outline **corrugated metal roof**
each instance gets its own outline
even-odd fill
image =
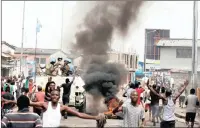
[[[192,39],[161,39],[157,44],[157,46],[163,47],[166,46],[173,47],[171,46],[181,47],[179,46],[184,47],[192,47]],[[198,47],[200,47],[200,40],[198,40]]]

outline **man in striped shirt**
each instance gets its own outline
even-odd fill
[[[28,97],[24,95],[21,95],[18,99],[17,101],[18,111],[14,113],[9,113],[4,116],[1,122],[1,127],[4,128],[14,128],[18,127],[23,128],[32,128],[36,127],[38,128],[42,128],[42,122],[40,116],[36,114],[29,111],[29,108],[30,102]]]

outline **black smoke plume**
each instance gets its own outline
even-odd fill
[[[98,2],[96,6],[85,16],[84,22],[80,31],[76,33],[76,45],[75,47],[83,53],[82,67],[85,71],[83,78],[85,82],[85,91],[95,96],[102,96],[106,98],[110,97],[114,97],[118,92],[119,86],[122,82],[122,80],[126,78],[127,72],[124,66],[114,63],[108,63],[108,56],[109,44],[113,34],[113,32],[116,28],[118,30],[125,36],[129,27],[130,23],[134,22],[136,20],[138,11],[141,6],[143,2],[139,0],[132,0],[130,1],[110,1]]]

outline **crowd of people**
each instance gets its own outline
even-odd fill
[[[67,106],[69,102],[70,89],[76,76],[73,74],[73,80],[66,79],[66,82],[60,86],[56,86],[56,82],[52,81],[52,77],[49,77],[48,81],[44,90],[41,86],[36,86],[31,78],[24,78],[23,76],[2,78],[1,82],[2,106],[2,120],[1,125],[3,128],[22,127],[30,128],[35,127],[59,127],[62,116],[67,120],[67,113],[70,113],[80,118],[97,120],[97,126],[102,128],[106,122],[106,118],[103,113],[96,116],[94,116],[83,113],[78,112],[74,110]],[[145,112],[149,112],[149,120],[152,121],[153,126],[160,122],[160,128],[175,128],[175,108],[176,100],[181,97],[183,92],[185,91],[189,81],[185,81],[183,85],[181,85],[179,91],[176,95],[172,95],[172,90],[168,88],[158,86],[155,84],[151,84],[151,79],[146,82],[142,83],[138,82],[134,84],[129,82],[129,87],[124,94],[127,98],[125,101],[120,101],[119,105],[113,110],[113,114],[121,111],[123,114],[123,127],[145,127],[147,118],[145,116]],[[198,97],[195,94],[195,89],[191,89],[189,95],[185,97],[184,101],[186,106],[186,123],[189,127],[189,123],[190,121],[193,128],[196,114],[196,110],[199,105]],[[60,89],[63,88],[63,92],[62,99],[63,103],[59,103],[60,95]],[[19,108],[17,112],[12,112],[15,105]],[[30,106],[34,107],[32,112]],[[180,107],[182,107],[182,103],[180,103]]]
[[[103,126],[101,125],[105,123],[105,118],[106,117],[101,114],[94,116],[83,113],[80,113],[74,110],[67,106],[69,102],[69,95],[71,86],[75,78],[75,76],[73,76],[73,81],[72,79],[71,83],[67,77],[66,82],[60,86],[56,86],[56,83],[51,79],[53,78],[49,78],[47,83],[46,86],[45,91],[42,91],[42,87],[40,86],[36,86],[31,78],[29,78],[28,85],[27,87],[26,85],[26,81],[25,83],[21,82],[18,86],[21,91],[17,90],[10,91],[13,85],[10,83],[14,83],[17,84],[17,79],[9,78],[7,78],[6,82],[3,78],[2,80],[2,111],[6,111],[2,115],[2,120],[1,125],[3,128],[24,127],[28,128],[39,127],[59,127],[62,115],[64,113],[63,117],[64,116],[66,119],[66,112],[74,115],[81,118],[86,119],[93,119],[98,121],[97,126]],[[60,95],[60,88],[63,88],[63,104],[59,103]],[[15,106],[16,104],[18,108],[18,112],[14,112],[12,111]],[[14,94],[18,92],[16,91],[22,92],[15,98],[14,99]],[[33,113],[29,107],[32,106],[33,108]]]
[[[199,105],[199,102],[197,97],[195,94],[195,89],[191,88],[190,93],[187,97],[185,96],[186,88],[188,84],[188,81],[185,81],[180,87],[177,94],[173,95],[172,93],[172,89],[164,87],[161,87],[155,84],[150,84],[149,79],[146,83],[142,83],[138,82],[134,84],[130,82],[128,87],[123,95],[127,97],[126,101],[124,102],[120,102],[120,104],[113,112],[115,113],[119,111],[123,111],[124,115],[124,122],[123,126],[126,127],[142,127],[146,124],[145,117],[145,112],[149,112],[149,121],[153,122],[153,126],[157,126],[155,124],[160,122],[160,127],[163,128],[175,128],[175,109],[176,101],[179,97],[180,108],[181,106],[182,108],[184,103],[186,106],[186,119],[185,119],[187,127],[194,127],[194,125],[196,114],[197,109]],[[189,125],[189,122],[191,122],[191,125]],[[184,97],[186,99],[183,99],[183,95]]]

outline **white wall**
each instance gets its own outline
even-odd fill
[[[11,55],[14,55],[14,50],[8,46],[4,44],[2,44],[2,52],[7,53],[9,53],[9,51]]]
[[[160,54],[160,65],[161,69],[174,69],[187,70],[191,70],[192,62],[192,58],[176,58],[176,47],[161,47]],[[198,50],[198,64],[199,62],[198,68],[199,66],[198,70],[200,71],[200,47]]]
[[[63,58],[63,60],[67,58],[67,57],[63,52],[59,51],[55,53],[50,56],[50,58],[56,58],[57,59],[59,57]]]
[[[82,60],[82,56],[80,56],[74,59],[73,60],[73,65],[79,67],[80,67],[81,62]]]

